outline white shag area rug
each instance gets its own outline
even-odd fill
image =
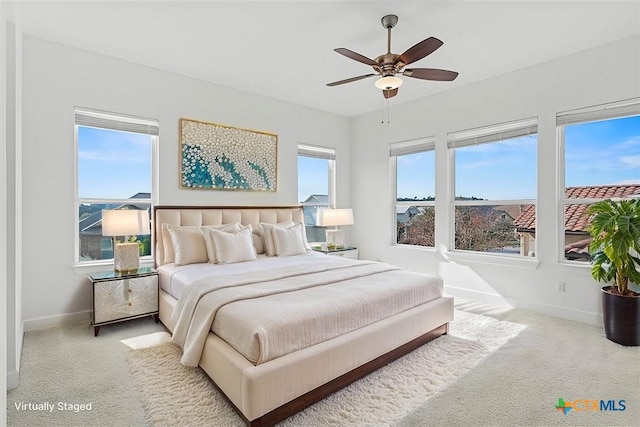
[[[463,376],[486,357],[524,329],[525,325],[498,320],[493,318],[457,310],[448,335],[440,337],[361,379],[279,424],[281,426],[381,426],[392,425]],[[149,426],[244,426],[243,422],[212,384],[206,374],[199,368],[189,368],[180,364],[181,349],[169,342],[157,346],[133,351],[128,356],[130,371]]]

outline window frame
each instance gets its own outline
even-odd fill
[[[397,142],[389,144],[390,177],[391,185],[391,211],[392,215],[391,234],[391,245],[395,246],[434,249],[437,241],[436,230],[436,226],[437,218],[434,222],[434,246],[413,245],[405,243],[398,243],[397,216],[397,208],[403,206],[428,207],[436,209],[435,192],[437,185],[437,177],[435,161],[435,151],[436,140],[434,135],[422,138]],[[435,187],[434,186],[434,201],[397,201],[398,187],[398,166],[397,161],[399,156],[429,152],[434,151],[434,166],[433,171]]]
[[[159,123],[157,119],[146,118],[75,106],[74,111],[74,202],[73,217],[74,243],[74,261],[72,265],[76,267],[113,265],[113,258],[108,259],[80,261],[80,234],[78,218],[79,207],[83,204],[129,204],[133,199],[138,204],[149,204],[149,213],[151,222],[153,223],[153,208],[157,204],[158,184],[158,161]],[[145,134],[151,136],[151,187],[150,198],[132,199],[79,197],[79,160],[78,155],[79,143],[78,139],[79,127],[89,127],[115,131]],[[151,251],[150,255],[140,257],[142,262],[151,262],[154,256],[155,236],[153,228],[151,226]]]
[[[533,256],[526,254],[510,254],[460,249],[455,248],[456,223],[455,216],[456,208],[467,206],[471,207],[484,206],[510,206],[533,205],[537,216],[538,211],[537,204],[538,181],[537,177],[539,160],[536,158],[536,198],[530,199],[501,199],[479,200],[456,200],[456,179],[455,156],[456,148],[461,148],[473,145],[488,144],[526,136],[536,135],[536,154],[538,151],[538,116],[454,132],[447,133],[447,144],[449,168],[449,202],[448,206],[449,224],[449,231],[448,246],[451,253],[473,254],[483,257],[498,257],[517,260],[538,260],[537,243],[539,239],[535,238],[533,252]]]
[[[328,208],[336,208],[337,176],[336,165],[337,167],[336,154],[336,149],[331,147],[326,147],[300,143],[297,146],[297,158],[301,157],[307,157],[327,160],[328,166]],[[298,178],[298,187],[299,185],[299,176]]]
[[[556,113],[556,137],[558,176],[557,196],[558,204],[557,212],[556,247],[556,260],[558,264],[591,268],[588,262],[566,259],[565,254],[566,239],[565,234],[565,206],[570,205],[586,205],[595,203],[604,199],[590,198],[572,199],[566,197],[566,149],[565,132],[566,126],[640,116],[640,98],[633,98],[624,100],[560,112]],[[615,198],[615,200],[621,200],[626,198]]]

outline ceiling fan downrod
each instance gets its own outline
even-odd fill
[[[396,25],[398,21],[398,17],[395,15],[384,15],[386,16],[382,17],[381,22],[382,26],[387,29],[388,37],[387,50],[387,54],[391,54],[391,29]]]

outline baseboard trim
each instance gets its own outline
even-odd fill
[[[63,326],[65,325],[90,321],[91,317],[91,310],[87,310],[82,312],[70,313],[27,320],[24,321],[24,330],[25,332]]]
[[[7,390],[11,390],[19,387],[19,372],[16,370],[12,370],[7,372]]]
[[[511,306],[554,317],[580,322],[597,326],[602,326],[602,314],[599,312],[592,312],[565,307],[529,301],[513,298],[506,298],[500,295],[447,286],[444,290],[451,295],[502,306]]]

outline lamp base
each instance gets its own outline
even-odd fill
[[[138,270],[139,266],[139,245],[136,241],[132,243],[119,243],[115,245],[114,252],[114,270],[117,272],[130,272]]]
[[[343,230],[335,229],[333,230],[326,230],[326,234],[327,250],[345,249],[345,234]]]

